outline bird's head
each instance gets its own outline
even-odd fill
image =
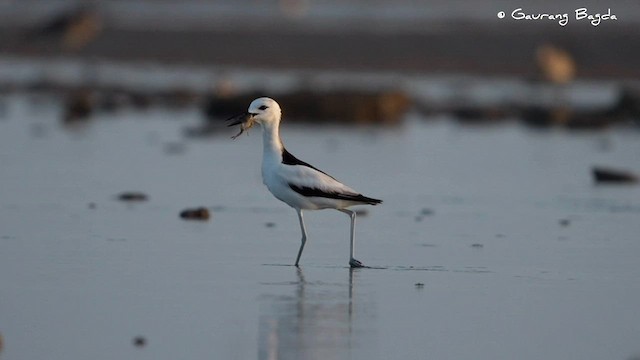
[[[252,120],[258,123],[262,124],[266,124],[280,121],[281,113],[280,107],[277,102],[270,98],[266,97],[263,97],[253,100],[249,107],[248,112],[252,117]]]
[[[242,132],[250,128],[255,123],[268,126],[272,124],[276,124],[280,121],[281,115],[281,108],[275,100],[267,97],[260,97],[251,102],[247,111],[229,119],[229,121],[233,121],[228,126],[241,125]]]

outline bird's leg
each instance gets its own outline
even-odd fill
[[[296,259],[295,266],[298,267],[299,261],[304,247],[307,239],[306,229],[305,228],[302,210],[300,209],[296,209],[298,216],[302,235],[300,248]]]
[[[349,264],[352,268],[356,268],[365,267],[362,263],[354,258],[355,244],[355,226],[356,214],[354,211],[346,209],[337,209],[340,211],[350,216],[351,221],[350,242],[350,257]]]

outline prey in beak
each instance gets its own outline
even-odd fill
[[[247,112],[241,114],[234,116],[226,120],[232,122],[228,124],[228,128],[229,127],[237,125],[240,125],[240,132],[230,138],[235,139],[238,137],[244,132],[253,126],[255,122],[254,122],[253,118],[255,114]]]

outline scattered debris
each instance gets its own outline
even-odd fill
[[[186,209],[181,212],[180,215],[181,218],[187,220],[199,220],[204,221],[209,220],[210,216],[210,213],[208,209],[203,207],[197,207],[199,208]]]
[[[147,342],[146,338],[142,336],[137,336],[133,338],[133,342],[132,340],[134,346],[140,348],[146,346]]]
[[[629,171],[596,166],[592,170],[593,177],[596,184],[610,183],[617,184],[626,184],[637,183],[639,179],[637,175],[634,174]]]
[[[423,216],[431,216],[435,214],[435,211],[433,209],[427,208],[422,208],[420,214]]]
[[[96,101],[96,96],[91,90],[81,89],[68,94],[64,108],[63,123],[75,123],[81,121],[87,120],[91,115],[93,113]]]
[[[118,199],[122,201],[133,202],[138,202],[147,201],[149,197],[145,194],[141,192],[123,192],[117,196]]]

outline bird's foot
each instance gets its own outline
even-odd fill
[[[353,258],[351,258],[349,262],[350,267],[353,268],[363,268],[366,266],[361,262]]]

